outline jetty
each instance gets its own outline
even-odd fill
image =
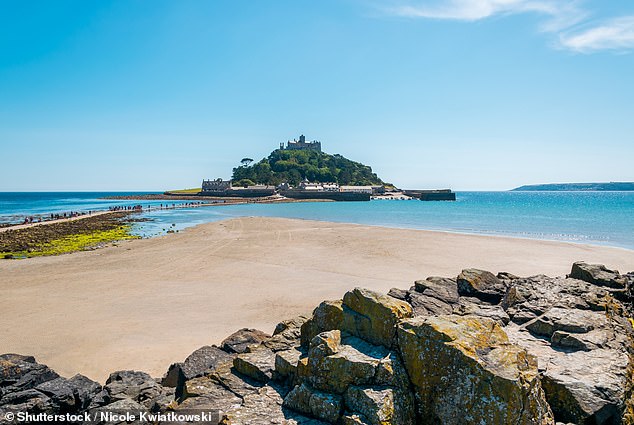
[[[403,194],[410,197],[418,199],[422,201],[456,201],[456,194],[450,189],[439,189],[437,190],[403,190]]]

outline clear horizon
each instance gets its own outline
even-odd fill
[[[328,0],[321,2],[296,1],[142,2],[109,1],[90,3],[77,1],[10,3],[3,5],[0,15],[0,138],[3,156],[0,172],[0,191],[154,191],[198,187],[202,179],[228,177],[243,156],[259,160],[281,144],[302,134],[322,142],[324,152],[337,153],[371,166],[382,179],[402,188],[451,188],[457,191],[507,190],[527,184],[632,181],[631,162],[634,157],[634,83],[634,3],[589,1],[489,0],[406,1]]]
[[[161,190],[159,189],[128,189],[118,190],[114,189],[100,190],[27,190],[20,191],[0,190],[0,193],[83,193],[161,193],[172,190],[187,189],[193,189],[197,187],[193,187],[189,188],[174,188]],[[528,186],[552,184],[571,184],[576,183],[581,184],[604,183],[634,183],[634,182],[557,182],[553,183],[539,183],[522,185],[507,189],[485,190],[474,189],[468,190],[454,189],[455,192],[499,192],[510,191],[521,186]],[[409,187],[400,187],[396,186],[400,189],[405,189],[412,190],[417,188]],[[574,190],[573,192],[588,192],[588,190]],[[602,190],[598,192],[609,192],[611,191]],[[447,189],[438,187],[437,189]]]

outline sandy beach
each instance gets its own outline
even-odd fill
[[[251,327],[271,332],[278,321],[300,314],[308,314],[321,300],[340,298],[346,290],[361,286],[385,292],[394,287],[407,288],[416,280],[432,275],[455,276],[464,268],[474,267],[523,275],[545,273],[553,276],[567,274],[573,261],[600,262],[624,272],[634,270],[634,250],[544,241],[468,235],[273,218],[238,218],[198,226],[179,233],[151,239],[127,241],[99,250],[52,257],[0,261],[0,352],[31,354],[66,377],[81,373],[102,383],[112,371],[124,369],[144,370],[157,377],[163,375],[170,363],[181,361],[199,346],[217,343],[238,328]]]

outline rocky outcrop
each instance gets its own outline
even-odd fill
[[[37,363],[33,357],[13,354],[0,355],[0,423],[11,423],[7,418],[7,413],[52,414],[76,414],[80,413],[95,414],[104,410],[112,411],[157,412],[165,409],[174,399],[174,390],[164,387],[146,373],[131,371],[112,372],[104,387],[80,374],[68,379],[60,376],[44,365]]]
[[[401,322],[399,326],[399,349],[415,391],[418,422],[422,424],[554,424],[554,419],[539,380],[536,358],[528,354],[525,349],[509,342],[507,335],[495,320],[477,317],[450,315],[430,317],[419,317]]]
[[[37,363],[33,357],[14,354],[0,355],[0,421],[5,413],[22,411],[35,413],[44,412],[76,412],[85,410],[100,402],[99,397],[102,387],[97,383],[81,375],[77,375],[69,379],[61,377],[56,373],[44,365]]]
[[[204,410],[218,412],[221,424],[383,425],[398,424],[545,424],[566,423],[599,425],[634,424],[634,371],[632,335],[632,292],[634,273],[623,275],[604,266],[575,262],[569,276],[553,278],[545,276],[520,277],[507,272],[493,273],[477,269],[466,269],[455,278],[430,277],[415,282],[409,289],[394,288],[386,295],[358,287],[344,294],[341,300],[321,302],[309,317],[299,316],[279,323],[272,335],[253,329],[240,329],[217,346],[204,346],[179,363],[172,364],[161,381],[137,371],[115,371],[103,386],[80,375],[66,379],[31,357],[12,354],[0,355],[0,419],[9,411],[64,413],[121,411],[178,413]]]
[[[630,356],[628,352],[631,346],[631,323],[625,316],[623,305],[610,294],[610,286],[571,278],[550,278],[543,275],[529,278],[511,280],[511,286],[502,303],[512,321],[505,329],[510,339],[538,358],[542,382],[549,403],[557,419],[563,422],[602,424],[619,423],[625,404],[627,381],[626,371]],[[590,275],[581,277],[593,280]]]
[[[505,329],[511,340],[520,345],[539,359],[543,385],[549,403],[557,419],[565,422],[606,424],[617,423],[624,409],[627,381],[626,370],[629,362],[631,342],[631,323],[627,320],[623,304],[614,298],[609,290],[618,284],[596,283],[597,274],[576,274],[590,282],[569,278],[551,278],[544,276],[510,280],[511,285],[502,303],[513,322]],[[602,271],[604,267],[574,263],[573,271],[579,267]]]
[[[357,288],[346,293],[343,298],[343,319],[341,325],[341,329],[374,344],[389,347],[393,345],[396,334],[396,325],[401,319],[411,317],[413,313],[412,307],[406,302],[362,288]]]
[[[409,382],[404,368],[397,353],[381,345],[375,345],[351,335],[342,337],[341,330],[325,331],[314,337],[305,358],[300,358],[298,365],[298,383],[289,394],[285,402],[287,406],[303,413],[315,416],[327,422],[335,423],[357,417],[369,424],[409,424],[414,420],[413,397],[409,388]],[[328,400],[333,409],[319,410],[329,412],[326,416],[315,415],[315,407],[300,400],[309,400],[314,399],[319,401],[320,406]]]

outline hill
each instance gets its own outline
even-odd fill
[[[552,184],[526,185],[511,190],[515,191],[630,191],[634,190],[634,182],[607,182],[605,183],[574,183]]]
[[[242,161],[243,165],[233,169],[232,179],[235,184],[242,185],[262,184],[275,185],[286,182],[292,185],[296,185],[305,179],[314,182],[333,182],[343,185],[381,185],[385,184],[372,170],[369,166],[350,160],[338,154],[333,155],[322,152],[310,150],[288,150],[276,149],[267,157],[254,164],[250,164],[250,160],[246,158]]]

